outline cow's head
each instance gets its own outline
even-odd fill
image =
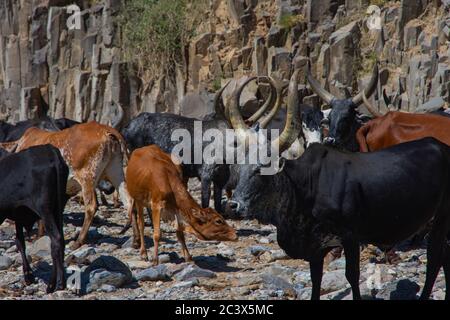
[[[356,132],[360,125],[360,122],[358,118],[359,115],[356,109],[364,102],[365,97],[369,97],[375,92],[378,81],[378,63],[376,63],[374,67],[370,81],[367,87],[354,97],[347,99],[339,99],[324,89],[316,79],[314,79],[310,71],[308,71],[307,79],[313,91],[327,104],[331,107],[331,111],[327,119],[322,124],[328,127],[328,136],[324,141],[325,143],[348,149],[356,148],[357,149],[355,137]],[[349,150],[353,152],[358,150]]]
[[[262,163],[239,165],[237,172],[238,176],[237,183],[232,199],[227,204],[226,211],[228,215],[246,218],[257,218],[263,222],[271,222],[273,217],[273,208],[278,209],[289,201],[282,201],[286,195],[282,193],[283,187],[288,182],[279,177],[284,177],[279,172],[283,170],[285,161],[280,158],[279,169],[276,174],[271,175],[261,174],[264,167]],[[277,146],[279,154],[287,150],[297,138],[301,130],[302,119],[299,106],[298,89],[298,80],[299,70],[296,70],[293,75],[289,84],[286,123],[284,129],[277,139],[271,142],[271,147],[276,150]],[[249,129],[241,125],[243,121],[238,109],[239,91],[236,94],[229,104],[230,120],[235,129],[247,130]]]
[[[218,212],[211,208],[195,208],[190,211],[188,223],[186,227],[186,231],[194,235],[201,240],[232,241],[236,241],[237,239],[236,231],[232,228]]]

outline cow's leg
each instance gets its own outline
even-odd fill
[[[100,189],[100,196],[101,204],[106,207],[108,207],[108,205],[109,205],[105,195]]]
[[[143,260],[148,261],[149,259],[147,253],[146,247],[145,246],[144,229],[145,225],[144,220],[144,214],[143,216],[144,209],[142,206],[137,203],[136,202],[137,216],[137,223],[135,223],[139,232],[140,246],[140,255]],[[135,235],[136,239],[137,235]]]
[[[209,177],[201,177],[201,204],[203,208],[205,208],[209,207],[209,204],[211,195],[210,184],[211,186],[211,181]]]
[[[346,268],[345,274],[347,279],[351,286],[354,300],[361,300],[360,290],[359,286],[360,270],[360,247],[357,241],[348,240],[343,243],[344,248],[345,252]]]
[[[120,208],[119,193],[117,190],[113,193],[113,204],[114,208]]]
[[[85,207],[85,215],[83,225],[77,240],[73,245],[71,249],[76,249],[85,243],[89,229],[92,223],[97,207],[96,195],[94,185],[92,181],[86,181],[80,185],[82,185],[83,196]]]
[[[160,228],[161,212],[162,208],[161,207],[161,203],[156,203],[152,202],[151,208],[152,212],[153,234],[154,245],[153,262],[154,265],[158,265],[159,261],[158,250],[160,238]]]
[[[57,290],[64,290],[66,285],[65,281],[64,262],[64,239],[62,227],[62,223],[57,223],[54,219],[53,215],[47,214],[49,215],[44,215],[43,221],[49,237],[51,241],[51,254],[53,267],[51,279],[47,288],[47,293],[55,292],[53,291]]]
[[[323,258],[317,258],[310,261],[310,269],[312,284],[312,289],[311,300],[320,300],[321,283],[323,274]]]
[[[177,238],[181,245],[182,249],[182,253],[185,258],[185,261],[192,261],[192,257],[190,254],[186,245],[184,232],[184,228],[183,224],[178,217],[178,215],[176,215],[176,232]]]
[[[422,293],[420,297],[421,300],[428,300],[430,296],[436,279],[440,269],[443,265],[446,254],[446,232],[445,227],[446,223],[437,219],[434,223],[431,231],[427,249],[427,261],[426,278],[424,286]]]
[[[134,199],[130,198],[130,204],[127,210],[127,212],[128,220],[126,224],[120,232],[120,234],[125,234],[128,229],[132,226],[133,222],[134,201]],[[136,235],[134,226],[133,224],[133,229],[134,233],[132,234]]]
[[[140,248],[140,243],[141,245],[140,238],[140,234],[138,224],[138,220],[137,211],[132,209],[131,216],[132,214],[131,223],[133,230],[133,240],[132,247],[136,249]]]
[[[222,206],[222,194],[223,188],[224,186],[219,184],[216,182],[213,183],[214,191],[214,207],[217,212],[222,213],[223,213]]]
[[[21,255],[22,261],[23,266],[22,266],[24,277],[24,278],[26,285],[30,285],[30,284],[34,283],[34,277],[32,273],[32,270],[28,261],[26,254],[25,242],[23,230],[23,226],[20,224],[16,222],[15,226],[16,228],[16,245]]]

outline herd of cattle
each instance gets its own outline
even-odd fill
[[[30,232],[36,222],[40,222],[40,232],[46,232],[50,238],[53,269],[47,292],[65,289],[63,214],[67,199],[81,192],[85,209],[83,226],[71,250],[83,245],[98,206],[96,188],[104,192],[115,192],[128,210],[129,222],[125,229],[132,225],[134,245],[143,259],[148,259],[144,238],[144,207],[151,210],[154,244],[153,263],[158,264],[158,245],[160,238],[160,221],[175,221],[176,233],[186,260],[191,260],[184,238],[184,230],[202,240],[237,241],[236,231],[221,216],[257,219],[276,226],[278,243],[290,257],[309,260],[313,286],[312,299],[319,299],[325,256],[333,250],[345,250],[346,274],[355,299],[360,299],[359,282],[360,245],[370,243],[388,251],[396,244],[427,228],[428,235],[426,279],[421,298],[428,299],[439,271],[443,266],[446,283],[446,299],[450,299],[450,120],[446,111],[435,114],[412,114],[393,110],[382,116],[367,100],[376,91],[379,74],[376,63],[369,85],[353,98],[339,99],[324,89],[308,70],[306,76],[310,87],[330,109],[323,113],[318,106],[303,105],[298,89],[299,69],[294,71],[287,90],[287,99],[282,98],[286,88],[281,82],[268,77],[250,78],[236,87],[226,104],[221,97],[228,84],[215,94],[215,115],[202,121],[202,129],[239,130],[238,140],[244,140],[261,129],[281,129],[281,133],[276,139],[267,143],[279,149],[281,165],[275,175],[261,175],[264,164],[226,164],[226,160],[211,164],[173,164],[170,153],[178,142],[170,140],[175,129],[186,129],[194,135],[194,122],[199,120],[171,114],[143,113],[134,118],[121,131],[118,123],[107,126],[95,122],[81,123],[67,119],[44,119],[23,121],[16,124],[0,123],[0,223],[7,219],[15,222],[17,247],[22,257],[25,282],[29,284],[34,281],[32,271],[26,257],[23,228]],[[239,103],[243,88],[256,79],[270,88],[266,102],[251,116],[244,119]],[[187,191],[187,180],[195,176],[201,180],[201,207]],[[356,109],[363,103],[373,117],[364,116]],[[209,208],[212,184],[215,209]],[[227,195],[226,207],[222,206],[224,189]],[[281,107],[285,99],[286,108]]]

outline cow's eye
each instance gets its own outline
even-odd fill
[[[224,224],[224,221],[220,219],[218,219],[214,222],[218,225],[220,225]]]

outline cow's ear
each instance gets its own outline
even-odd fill
[[[196,209],[192,209],[191,212],[192,216],[196,219],[201,223],[204,223],[205,221],[204,216],[201,211]]]

